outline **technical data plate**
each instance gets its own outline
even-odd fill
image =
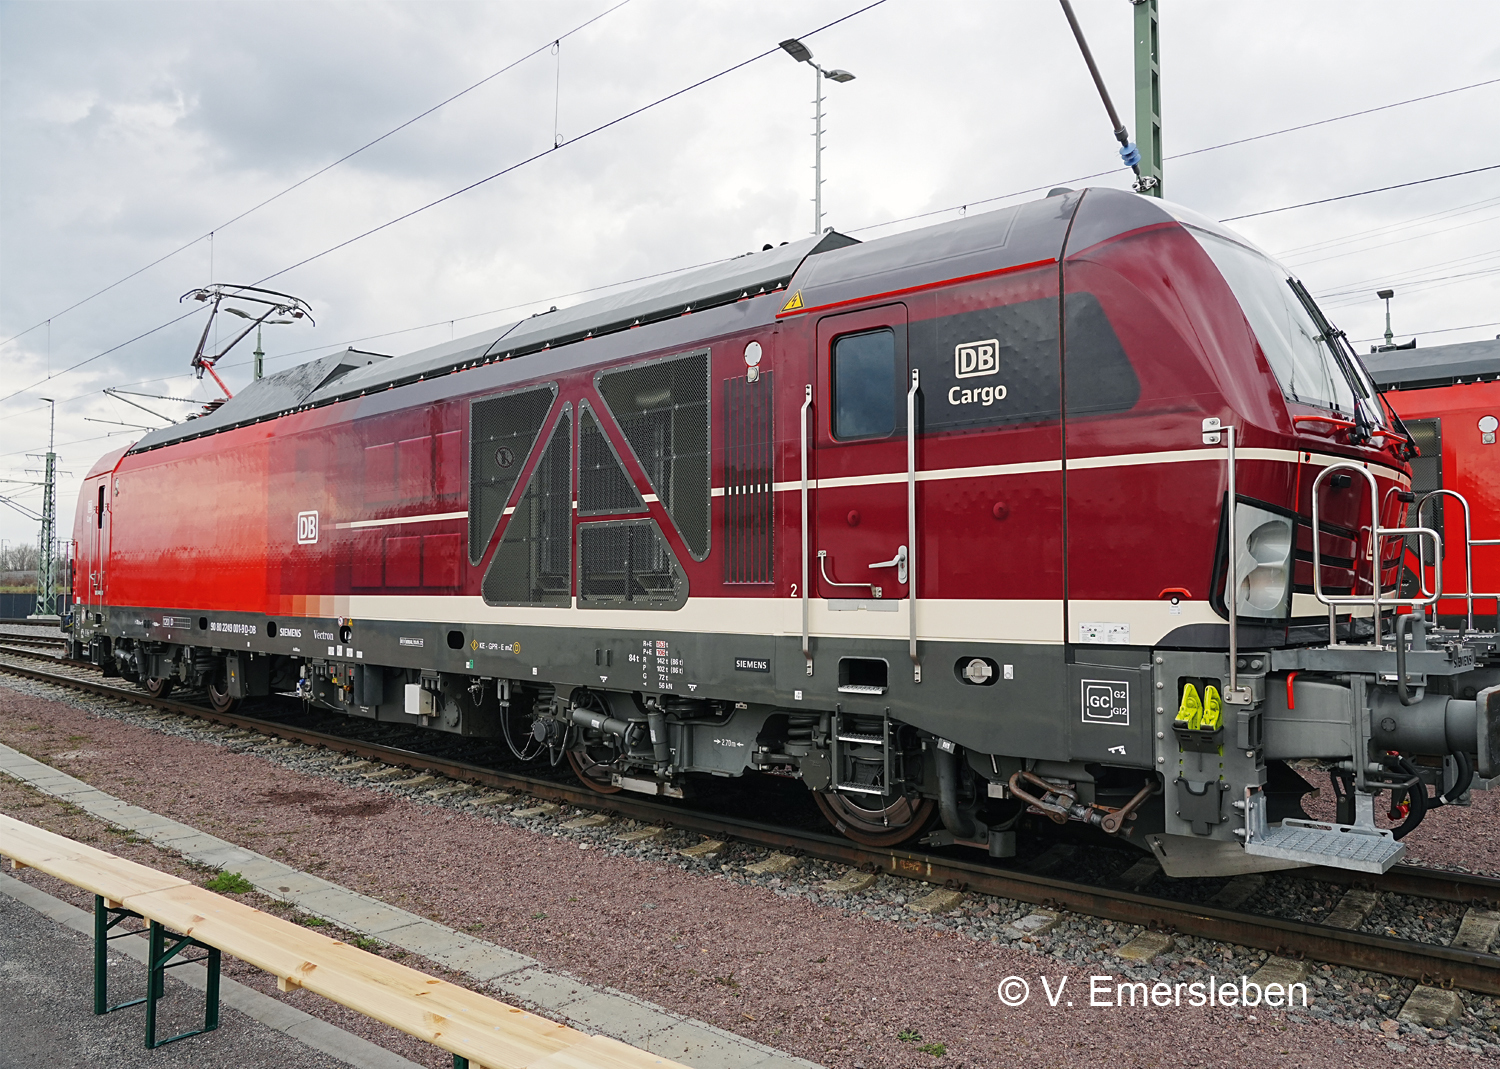
[[[1359,829],[1344,825],[1286,820],[1282,826],[1269,828],[1243,848],[1250,854],[1356,871],[1384,873],[1406,855],[1406,847],[1383,829]]]

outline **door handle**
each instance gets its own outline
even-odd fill
[[[901,545],[893,559],[889,561],[870,564],[869,568],[873,569],[891,567],[897,567],[897,578],[899,583],[906,583],[908,576],[908,550],[906,545]]]

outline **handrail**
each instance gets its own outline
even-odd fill
[[[1365,467],[1351,463],[1338,463],[1324,468],[1314,480],[1311,489],[1313,573],[1313,592],[1318,601],[1329,608],[1330,645],[1338,645],[1336,615],[1338,606],[1371,606],[1373,615],[1373,633],[1370,646],[1383,647],[1381,616],[1383,604],[1392,608],[1405,605],[1416,609],[1436,603],[1442,588],[1441,559],[1441,535],[1434,530],[1418,526],[1386,528],[1380,526],[1380,498],[1378,484],[1373,474]],[[1356,473],[1367,482],[1370,490],[1371,522],[1370,526],[1372,571],[1370,595],[1326,595],[1322,590],[1321,529],[1319,518],[1319,489],[1329,476],[1340,471]],[[1421,598],[1382,597],[1383,554],[1382,544],[1385,537],[1415,535],[1420,539],[1425,536],[1433,540],[1435,558],[1434,577],[1437,593]],[[1357,560],[1354,573],[1357,580]]]
[[[920,388],[918,368],[910,371],[910,385],[907,396],[907,460],[908,558],[907,562],[908,580],[909,654],[913,666],[914,682],[921,683],[921,663],[918,657],[916,611],[918,596],[917,551],[916,470],[916,398]]]
[[[801,472],[801,512],[802,640],[801,644],[805,662],[805,671],[808,676],[814,675],[813,658],[810,650],[809,623],[810,602],[809,597],[809,473],[808,469],[809,451],[808,426],[809,411],[813,403],[813,387],[808,383],[805,387],[805,398],[800,410]]]
[[[299,986],[445,1050],[475,1066],[543,1067],[590,1064],[683,1069],[676,1063],[600,1035],[589,1035],[344,943],[167,874],[0,814],[0,852],[15,861],[95,894],[144,918],[277,976],[283,991]]]
[[[1225,696],[1227,704],[1250,704],[1252,696],[1240,688],[1237,681],[1238,659],[1237,625],[1238,615],[1238,577],[1236,427],[1232,425],[1224,427],[1227,436],[1227,586],[1225,604],[1229,625],[1229,644],[1228,655],[1229,683]]]
[[[1475,545],[1489,547],[1500,546],[1500,538],[1474,540],[1472,536],[1470,505],[1465,496],[1457,491],[1439,488],[1424,494],[1417,505],[1417,523],[1422,523],[1422,509],[1429,499],[1445,495],[1457,498],[1464,510],[1465,590],[1461,593],[1466,602],[1466,631],[1474,631],[1474,600],[1494,598],[1500,603],[1500,593],[1477,592],[1473,590],[1472,549]],[[1418,545],[1419,583],[1422,593],[1427,594],[1425,556],[1420,541]],[[1460,596],[1456,593],[1449,596]]]
[[[1224,601],[1228,625],[1228,685],[1225,689],[1224,699],[1227,704],[1248,705],[1254,700],[1250,688],[1241,688],[1238,684],[1238,645],[1237,632],[1238,610],[1238,562],[1236,520],[1237,505],[1236,466],[1236,427],[1223,424],[1221,417],[1204,417],[1201,426],[1201,440],[1204,445],[1217,445],[1227,433],[1226,582]]]

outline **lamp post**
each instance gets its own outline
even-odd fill
[[[814,236],[823,234],[821,192],[821,166],[823,119],[823,109],[822,82],[825,77],[837,83],[844,83],[854,80],[855,76],[846,70],[839,69],[825,70],[813,60],[811,50],[797,38],[783,40],[779,45],[796,61],[806,63],[815,70],[815,138],[814,230]]]
[[[1393,342],[1393,333],[1391,328],[1390,307],[1390,301],[1394,295],[1394,289],[1382,289],[1377,292],[1377,297],[1385,301],[1386,324],[1384,336],[1385,346],[1391,346]]]

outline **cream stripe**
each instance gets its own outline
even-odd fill
[[[435,522],[456,519],[468,519],[468,511],[444,513],[347,522],[336,524],[336,529],[356,529],[419,523]]]
[[[1225,452],[1222,447],[1203,448],[1069,459],[1068,468],[1081,470],[1179,463],[1209,462],[1223,463]],[[917,481],[924,482],[1062,471],[1063,465],[1060,459],[1034,462],[936,469],[917,472]],[[838,477],[811,481],[814,488],[834,488],[878,485],[905,482],[906,472],[886,472],[862,476]],[[1296,463],[1303,454],[1299,450],[1267,448],[1243,448],[1237,450],[1238,460]],[[1409,478],[1393,468],[1379,464],[1359,462],[1404,485],[1409,485]],[[1348,458],[1312,453],[1310,463],[1325,467],[1338,463],[1350,462]],[[775,492],[800,491],[801,481],[784,481],[775,483]],[[722,496],[722,489],[716,488],[713,493]]]

